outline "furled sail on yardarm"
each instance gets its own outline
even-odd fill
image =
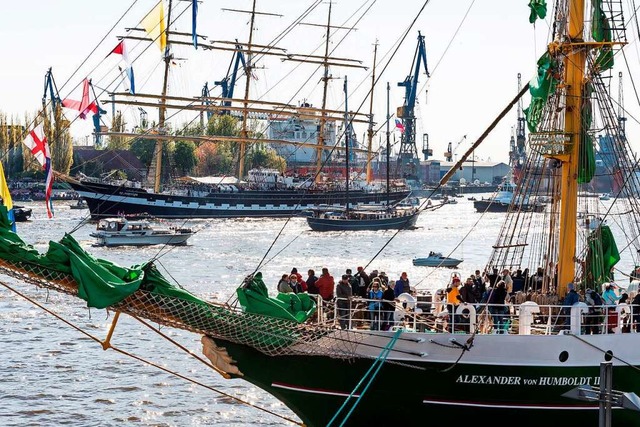
[[[582,425],[640,426],[636,394],[640,392],[640,335],[636,328],[640,307],[629,303],[589,307],[589,292],[605,288],[617,263],[625,256],[640,266],[639,176],[636,162],[617,116],[606,78],[626,44],[624,19],[623,2],[614,0],[559,0],[550,11],[544,0],[530,0],[531,24],[546,17],[553,24],[548,47],[537,63],[538,73],[505,108],[505,114],[524,96],[529,105],[524,109],[529,136],[524,142],[527,155],[517,182],[515,200],[542,198],[548,201],[543,212],[511,208],[486,264],[487,270],[541,269],[540,281],[527,293],[515,293],[508,302],[494,300],[502,285],[496,284],[484,301],[473,303],[448,303],[435,299],[421,309],[411,293],[400,294],[388,330],[379,330],[359,315],[366,306],[350,300],[346,306],[305,293],[270,294],[258,265],[237,288],[233,299],[219,302],[206,301],[167,279],[152,262],[126,269],[87,253],[70,234],[41,254],[12,232],[4,211],[0,210],[0,268],[3,273],[27,283],[79,297],[91,307],[115,312],[114,327],[121,313],[199,334],[212,368],[225,377],[248,382],[271,393],[291,409],[306,426],[342,425],[363,426],[413,423],[454,424],[485,422],[523,426]],[[606,140],[612,159],[610,174],[615,178],[615,200],[602,206],[589,190],[597,169],[595,155],[598,138]],[[509,17],[527,24],[526,15]],[[590,218],[600,218],[598,224],[584,223]]]

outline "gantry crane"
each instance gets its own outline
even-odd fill
[[[424,38],[419,32],[418,37],[418,41],[411,72],[403,82],[399,82],[398,85],[405,88],[405,98],[404,105],[396,110],[398,119],[402,121],[403,132],[401,138],[401,143],[398,157],[397,170],[398,174],[406,178],[419,181],[418,174],[420,162],[416,145],[416,122],[414,110],[417,95],[418,79],[421,65],[423,65],[425,73],[429,78],[426,56],[426,52]]]

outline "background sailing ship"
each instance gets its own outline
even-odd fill
[[[230,74],[219,82],[223,92],[221,97],[213,97],[207,85],[199,97],[182,97],[168,94],[168,81],[174,62],[178,60],[172,47],[192,44],[183,40],[186,34],[173,29],[172,23],[165,32],[160,31],[166,27],[164,12],[157,7],[141,21],[141,28],[132,28],[120,44],[133,41],[153,43],[159,40],[164,53],[164,77],[160,96],[133,90],[133,80],[129,81],[129,93],[112,93],[110,103],[145,108],[159,105],[159,118],[156,126],[145,129],[139,134],[118,130],[106,132],[97,127],[96,137],[157,140],[147,176],[147,183],[133,188],[123,185],[124,181],[105,182],[85,177],[80,179],[65,178],[74,190],[86,200],[93,218],[118,214],[147,213],[157,217],[183,217],[286,216],[321,204],[338,206],[346,204],[344,161],[344,141],[349,141],[353,160],[359,159],[363,178],[352,183],[348,199],[355,204],[381,204],[400,201],[409,194],[408,188],[393,181],[393,187],[386,191],[384,181],[373,182],[370,162],[371,140],[367,151],[356,147],[351,122],[372,122],[372,115],[354,113],[348,125],[338,134],[336,122],[342,113],[327,108],[327,88],[331,79],[329,68],[363,68],[361,61],[330,56],[331,10],[329,6],[323,55],[303,55],[288,53],[281,47],[257,44],[253,39],[254,20],[262,13],[256,12],[255,3],[252,10],[235,12],[247,13],[251,20],[248,43],[216,41],[210,43],[205,37],[194,35],[194,41],[204,37],[198,44],[200,49],[233,52]],[[284,61],[319,65],[322,72],[323,92],[321,108],[314,108],[306,102],[299,105],[250,99],[251,80],[259,58],[273,56]],[[230,182],[227,178],[191,179],[163,190],[162,182],[167,176],[162,172],[163,162],[172,156],[167,154],[167,145],[177,140],[230,147],[234,155],[236,182]],[[239,135],[190,135],[191,130],[183,129],[172,133],[168,113],[173,110],[180,112],[195,111],[200,120],[200,130],[225,123],[225,118],[238,119]],[[270,147],[279,145],[284,148],[274,151],[288,156],[273,161],[286,162],[292,176],[287,178],[274,168],[246,172],[247,166],[259,158],[269,156]],[[234,87],[239,80],[245,80],[244,98],[234,98]],[[184,7],[172,11],[169,1],[167,19],[171,22],[171,13],[184,13]],[[152,193],[145,189],[148,184],[153,186]],[[334,177],[331,169],[340,173]]]

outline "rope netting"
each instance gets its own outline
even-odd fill
[[[301,324],[288,320],[244,312],[241,308],[227,305],[208,302],[196,302],[139,289],[127,298],[107,308],[151,321],[166,326],[181,329],[251,347],[267,355],[319,355],[346,359],[354,357],[356,348],[361,340],[360,334],[317,323],[307,323]],[[44,288],[78,297],[78,285],[72,275],[30,263],[0,260],[0,272],[16,279]]]

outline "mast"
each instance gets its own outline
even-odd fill
[[[578,172],[579,156],[581,141],[580,135],[582,125],[581,116],[584,70],[587,52],[583,37],[585,0],[570,0],[569,4],[568,31],[568,40],[560,42],[559,49],[565,51],[564,60],[566,89],[565,132],[569,140],[563,151],[554,157],[562,162],[561,177],[561,192],[559,248],[557,282],[557,295],[564,295],[567,291],[567,285],[574,280],[576,256],[576,239],[577,235],[576,224],[577,218]]]
[[[367,152],[368,150],[366,169],[366,175],[367,183],[371,183],[372,179],[371,156],[373,133],[374,135],[373,126],[374,128],[373,115],[374,88],[375,86],[376,76],[375,72],[376,70],[376,62],[378,42],[377,39],[374,45],[374,50],[373,65],[371,82],[371,90],[369,112],[369,125],[367,133],[368,139]]]
[[[166,101],[169,70],[171,58],[170,52],[169,33],[168,28],[171,22],[172,0],[169,0],[168,4],[167,23],[165,29],[166,47],[165,45],[164,59],[165,65],[164,69],[163,82],[159,110],[159,116],[158,129],[159,133],[166,133],[165,125],[166,115]],[[162,167],[162,162],[163,140],[157,139],[155,145],[154,154],[149,172],[149,177],[153,177],[153,184],[154,192],[159,192],[160,190]]]
[[[243,112],[243,120],[241,134],[241,136],[245,141],[248,137],[247,123],[248,117],[248,109],[249,103],[248,103],[250,88],[250,82],[252,70],[252,54],[253,30],[255,19],[256,0],[253,1],[250,23],[250,29],[247,47],[247,58],[245,68],[245,75],[246,79],[245,86],[244,107]],[[246,146],[246,142],[241,142],[240,144],[238,164],[238,178],[241,179],[244,174],[244,162]]]
[[[316,164],[318,172],[322,169],[322,159],[323,147],[325,144],[325,140],[324,136],[326,121],[326,115],[324,111],[326,107],[326,102],[328,86],[328,82],[330,78],[329,73],[329,64],[328,60],[329,54],[329,42],[331,26],[331,16],[332,2],[329,0],[329,6],[325,40],[325,52],[323,60],[324,72],[322,79],[323,83],[323,92],[320,124],[318,132],[318,143]],[[320,180],[320,174],[316,173],[316,180]]]
[[[387,207],[389,203],[390,181],[390,123],[390,85],[387,81],[387,103],[386,126],[386,185]]]
[[[346,186],[346,212],[348,216],[350,202],[349,197],[350,164],[349,159],[350,153],[349,149],[350,141],[350,133],[348,130],[349,119],[348,108],[347,76],[345,76],[343,89],[345,98],[345,110],[344,114],[345,130],[345,158],[346,174],[345,178]]]

